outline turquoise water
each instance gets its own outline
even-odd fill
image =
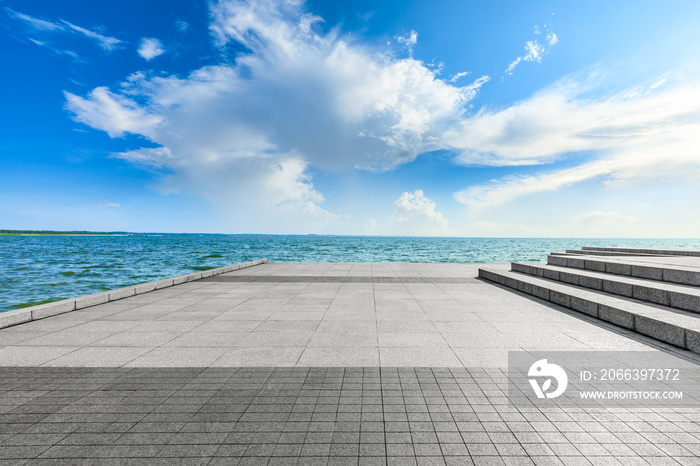
[[[700,240],[618,239],[539,239],[382,237],[224,235],[170,235],[156,236],[135,235],[121,237],[99,236],[0,236],[0,312],[32,304],[63,299],[256,259],[266,258],[270,261],[315,262],[481,262],[544,261],[548,252],[592,246],[663,247],[681,247],[700,248]]]

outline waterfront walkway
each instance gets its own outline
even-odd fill
[[[0,330],[0,464],[10,464],[674,464],[700,464],[700,411],[696,406],[650,409],[516,408],[506,400],[508,351],[667,351],[669,346],[476,278],[480,264],[338,264],[268,263],[115,301]],[[674,349],[679,358],[693,356]]]

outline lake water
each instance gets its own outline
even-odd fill
[[[63,299],[262,258],[272,261],[313,262],[506,262],[519,261],[544,262],[549,252],[579,249],[583,246],[656,247],[679,247],[700,248],[700,240],[668,239],[538,239],[385,237],[226,235],[173,235],[156,236],[0,236],[0,312],[39,303]]]

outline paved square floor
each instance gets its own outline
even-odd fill
[[[475,278],[479,264],[332,264],[270,263],[0,330],[0,366],[113,367],[315,367],[421,366],[432,367],[505,367],[509,350],[649,350],[646,344],[594,322]]]
[[[693,406],[651,409],[611,408],[517,408],[508,404],[506,371],[508,350],[667,351],[663,346],[475,278],[478,264],[332,264],[270,263],[0,330],[0,464],[573,464],[700,464],[700,410]]]

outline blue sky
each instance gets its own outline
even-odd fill
[[[699,2],[573,2],[357,1],[349,2],[139,1],[72,2],[0,0],[0,58],[3,62],[0,131],[0,228],[185,232],[377,234],[475,236],[695,237],[700,229],[700,86],[700,36],[695,33]]]

